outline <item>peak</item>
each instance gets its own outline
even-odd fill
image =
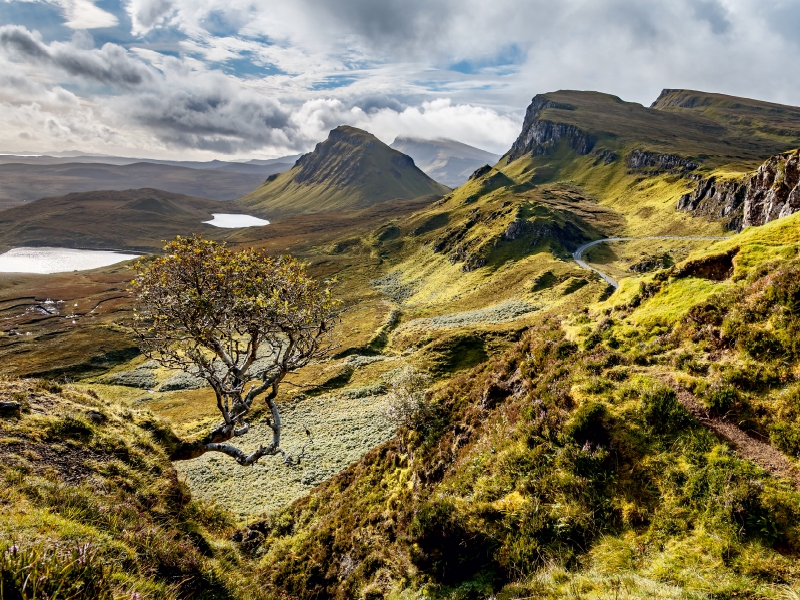
[[[272,215],[319,211],[347,208],[363,208],[372,204],[396,198],[412,198],[445,193],[448,189],[432,180],[416,166],[411,157],[388,146],[369,132],[347,125],[342,125],[330,131],[328,138],[316,145],[315,149],[299,158],[292,169],[265,182],[259,189],[241,200],[248,205],[259,203]]]
[[[340,125],[329,132],[328,140],[337,141],[343,141],[356,144],[366,142],[375,142],[382,143],[372,134],[364,130],[355,127],[344,125]]]

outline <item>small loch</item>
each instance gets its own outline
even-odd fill
[[[213,219],[209,221],[204,221],[203,223],[222,228],[240,228],[261,226],[270,225],[269,221],[249,215],[241,214],[232,214],[212,213]]]
[[[0,273],[22,273],[45,274],[94,269],[137,258],[140,255],[111,251],[89,250],[51,247],[19,247],[0,254]]]

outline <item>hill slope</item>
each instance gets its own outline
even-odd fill
[[[238,213],[242,210],[230,204],[145,188],[125,191],[99,191],[76,193],[58,197],[46,198],[0,212],[0,246],[58,246],[82,248],[106,248],[150,251],[162,248],[163,240],[196,232],[215,237],[225,236],[227,231],[202,223],[213,218],[212,213]]]
[[[269,218],[294,214],[359,209],[397,198],[413,198],[430,195],[442,195],[449,189],[434,181],[419,169],[411,158],[389,147],[367,132],[348,126],[341,126],[331,131],[327,140],[318,144],[314,151],[301,157],[292,169],[282,174],[272,177],[256,190],[237,200],[238,204],[252,209]]]
[[[398,137],[392,143],[390,147],[411,156],[418,167],[435,180],[448,186],[454,188],[464,184],[475,170],[484,165],[496,163],[500,156],[453,140],[430,140],[406,137]]]
[[[100,401],[95,394],[38,380],[0,380],[0,398],[18,400],[19,410],[0,412],[0,475],[4,482],[0,495],[0,596],[4,598],[65,598],[110,600],[114,598],[154,598],[165,600],[200,598],[266,598],[252,578],[247,582],[248,562],[229,539],[234,530],[230,517],[222,509],[195,502],[177,476],[162,445],[170,431],[148,412]]]
[[[798,316],[794,307],[800,264],[797,259],[799,214],[720,242],[672,268],[633,282],[606,301],[565,319],[541,319],[513,349],[434,392],[423,414],[392,440],[281,513],[251,527],[264,552],[265,580],[274,593],[304,598],[411,597],[423,590],[430,598],[558,598],[576,595],[589,598],[790,597],[800,586],[800,420],[795,373],[800,360],[792,336]],[[785,475],[760,466],[761,459],[715,435],[719,428],[746,430],[782,454]],[[715,268],[733,255],[730,271]]]

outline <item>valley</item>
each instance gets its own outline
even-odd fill
[[[51,276],[0,272],[0,356],[6,365],[3,395],[28,404],[17,420],[3,424],[0,452],[7,460],[2,474],[15,483],[0,501],[16,508],[0,530],[33,542],[44,534],[31,513],[49,521],[50,534],[68,538],[76,527],[104,553],[133,552],[137,585],[159,597],[194,597],[211,577],[229,597],[356,598],[610,598],[776,598],[800,588],[800,407],[798,403],[797,284],[800,226],[792,166],[800,138],[800,108],[686,90],[665,90],[650,108],[596,92],[562,91],[534,96],[518,139],[498,161],[477,168],[454,190],[434,179],[401,151],[412,139],[387,146],[362,129],[340,126],[289,169],[227,203],[152,189],[86,192],[42,199],[0,212],[0,247],[51,245],[158,253],[165,239],[197,233],[236,248],[253,246],[303,259],[314,277],[331,281],[343,305],[336,352],[291,374],[276,398],[286,425],[284,444],[290,454],[314,438],[307,460],[291,467],[276,459],[232,471],[229,457],[214,453],[169,465],[164,450],[170,435],[197,436],[220,421],[213,392],[203,381],[159,366],[139,353],[132,330],[131,263]],[[163,539],[178,540],[170,522],[187,531],[189,565],[177,559],[170,541],[160,550],[184,576],[171,596],[167,577],[145,567],[155,560],[117,525],[103,525],[91,500],[66,516],[49,485],[91,497],[101,487],[124,497],[133,481],[171,491],[160,501],[136,496],[136,522],[174,513],[184,493],[188,512],[158,524]],[[430,375],[426,417],[415,427],[398,426],[388,418],[393,383],[407,366]],[[60,430],[65,432],[53,451],[58,457],[88,451],[72,480],[61,466],[48,476],[36,464]],[[216,213],[260,216],[270,225],[223,229],[205,223]],[[703,191],[711,177],[751,190],[734,203]],[[270,425],[260,412],[242,446],[255,450]],[[233,575],[232,563],[252,565],[252,579]],[[37,419],[48,421],[43,433],[22,441]],[[125,451],[110,442],[111,429],[124,438]],[[28,487],[14,473],[29,473]]]

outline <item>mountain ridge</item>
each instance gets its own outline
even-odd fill
[[[300,157],[290,170],[270,178],[257,189],[235,201],[240,205],[272,217],[312,212],[360,209],[393,199],[438,196],[448,192],[449,188],[433,180],[418,168],[411,157],[391,148],[367,132],[350,126],[340,126],[331,131],[327,139],[317,144],[314,151]]]

